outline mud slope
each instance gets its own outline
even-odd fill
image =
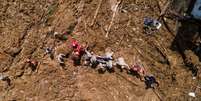
[[[200,75],[194,80],[192,79],[191,72],[187,70],[179,53],[170,49],[173,44],[173,41],[176,35],[174,34],[175,28],[175,22],[172,20],[166,19],[166,23],[171,27],[172,33],[169,32],[163,24],[161,29],[153,35],[148,35],[144,34],[142,29],[143,25],[143,18],[147,16],[157,19],[160,14],[161,9],[158,9],[164,7],[166,1],[158,0],[124,0],[118,5],[119,9],[115,16],[107,38],[106,39],[107,30],[111,22],[116,0],[0,0],[0,72],[10,77],[11,81],[11,86],[8,86],[4,81],[0,81],[0,101],[161,101],[201,101],[201,90],[195,88],[201,86]],[[105,49],[110,48],[115,52],[114,57],[123,56],[128,63],[132,65],[134,56],[138,55],[145,66],[148,73],[155,75],[160,84],[158,88],[154,90],[150,89],[146,90],[144,83],[134,76],[129,75],[125,72],[120,72],[117,68],[113,74],[108,72],[102,74],[98,73],[98,71],[89,67],[83,66],[74,67],[70,59],[65,60],[66,64],[63,70],[57,62],[56,59],[52,60],[46,55],[44,49],[47,47],[54,47],[56,51],[54,55],[55,57],[60,53],[65,53],[68,49],[68,41],[59,41],[53,38],[52,33],[57,32],[61,33],[66,32],[71,32],[71,35],[82,43],[86,42],[95,46],[92,50],[96,53],[100,55],[104,53]],[[39,65],[35,71],[33,71],[24,63],[27,58],[35,59],[39,61]],[[188,96],[188,92],[195,91],[196,89],[196,98],[192,98]],[[197,57],[191,52],[187,53],[197,62],[199,63]]]

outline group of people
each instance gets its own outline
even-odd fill
[[[147,86],[147,88],[154,88],[156,84],[158,86],[159,84],[153,75],[147,75],[147,74],[143,65],[141,64],[140,63],[139,59],[134,59],[135,63],[131,66],[128,65],[125,61],[123,57],[118,57],[120,58],[114,59],[113,56],[114,52],[110,51],[108,51],[103,55],[98,55],[93,52],[90,51],[88,45],[81,45],[77,40],[73,39],[71,39],[70,47],[69,48],[71,49],[70,53],[67,54],[61,53],[57,55],[57,60],[61,67],[65,66],[65,58],[66,58],[70,57],[73,61],[75,66],[80,65],[89,66],[93,68],[98,68],[99,72],[103,73],[107,71],[110,72],[115,72],[114,66],[120,69],[121,71],[126,70],[127,72],[128,73],[136,76],[141,79],[140,80],[144,81]],[[52,55],[53,49],[49,48],[46,48],[46,53],[49,54],[50,57],[54,56]]]
[[[72,38],[71,40],[70,47],[71,52],[66,54],[62,53],[57,54],[56,57],[57,61],[61,67],[65,67],[65,59],[70,57],[73,61],[75,66],[80,65],[89,66],[93,68],[98,68],[99,72],[103,73],[107,71],[110,72],[115,72],[114,66],[115,67],[119,68],[121,72],[124,70],[126,70],[128,74],[130,74],[134,75],[141,80],[145,82],[147,90],[149,88],[155,88],[155,85],[159,86],[159,83],[158,83],[153,75],[147,75],[147,74],[144,67],[139,60],[140,59],[135,58],[134,60],[134,64],[131,66],[128,65],[125,61],[123,57],[118,57],[120,58],[114,59],[113,56],[114,52],[110,51],[108,51],[103,55],[102,56],[94,54],[93,52],[89,51],[89,48],[87,44],[83,45],[82,45],[76,40]],[[28,67],[30,67],[32,71],[35,71],[39,63],[37,60],[32,59],[28,59],[24,62],[26,63]],[[45,50],[45,55],[47,55],[52,59],[54,59],[54,51],[56,51],[52,48],[48,47]],[[10,79],[7,77],[0,76],[0,80],[7,81],[10,86]]]

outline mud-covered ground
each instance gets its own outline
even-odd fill
[[[164,24],[161,29],[153,35],[147,35],[143,33],[143,18],[147,16],[157,19],[160,14],[161,9],[164,7],[166,0],[152,0],[122,0],[118,7],[119,8],[116,14],[110,31],[107,39],[106,37],[107,29],[111,21],[116,0],[0,0],[0,72],[8,76],[11,80],[11,84],[9,87],[4,81],[0,81],[0,101],[87,101],[161,101],[201,101],[201,91],[199,87],[201,87],[200,75],[193,81],[191,71],[186,69],[181,56],[178,51],[175,51],[170,48],[175,45],[173,42],[176,35],[174,34],[175,28],[175,21],[166,19],[166,23],[171,27],[172,33],[168,32]],[[90,45],[94,45],[92,50],[99,55],[103,54],[106,48],[110,48],[115,52],[114,57],[123,56],[128,63],[132,65],[134,56],[139,56],[145,66],[148,73],[155,75],[161,86],[154,90],[150,89],[146,90],[144,82],[133,76],[129,75],[125,72],[120,72],[116,67],[114,73],[107,72],[103,74],[99,74],[97,70],[84,66],[73,66],[71,58],[65,60],[66,65],[63,70],[57,62],[56,59],[52,60],[45,53],[44,49],[47,47],[54,47],[56,51],[54,55],[55,57],[60,53],[65,53],[68,48],[68,41],[58,41],[52,37],[52,33],[57,32],[63,33],[67,31],[72,33],[71,35],[82,43],[88,42]],[[24,63],[27,58],[35,59],[39,61],[39,65],[35,71],[33,71]],[[188,54],[192,59],[199,63],[197,58],[190,50]],[[196,91],[196,97],[194,98],[188,96],[188,92]]]

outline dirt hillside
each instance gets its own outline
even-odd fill
[[[184,65],[182,56],[177,50],[173,50],[172,47],[176,47],[174,43],[175,38],[176,20],[165,19],[166,23],[173,32],[168,31],[163,22],[161,28],[152,35],[148,35],[143,32],[143,21],[145,17],[149,17],[157,19],[167,0],[123,0],[119,3],[117,12],[115,13],[113,21],[112,20],[116,5],[119,0],[0,0],[0,73],[9,76],[12,85],[8,86],[5,81],[0,81],[0,101],[161,101],[201,101],[201,78],[200,71],[196,79],[192,79],[192,74]],[[65,53],[68,48],[69,41],[63,41],[57,40],[51,35],[55,32],[63,33],[67,32],[76,39],[81,43],[87,43],[93,47],[92,50],[95,53],[100,55],[104,53],[107,48],[110,48],[114,53],[115,58],[122,56],[130,66],[132,65],[134,56],[139,56],[148,73],[154,75],[161,85],[154,90],[150,89],[145,89],[145,84],[136,77],[123,72],[116,68],[114,73],[105,72],[104,74],[100,74],[98,70],[85,66],[74,66],[71,59],[65,59],[66,66],[62,69],[55,57],[60,53]],[[27,58],[36,59],[39,63],[36,70],[32,71],[25,63]],[[45,52],[45,47],[53,47],[55,50],[53,61]],[[197,63],[199,63],[199,59],[192,51],[188,50],[188,56]],[[188,95],[189,92],[196,92],[196,97],[194,98]],[[111,24],[110,32],[108,30]],[[108,38],[106,36],[108,32]]]

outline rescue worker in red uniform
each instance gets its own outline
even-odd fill
[[[80,45],[77,40],[72,40],[71,45],[71,46],[73,49],[72,55],[73,55],[72,59],[74,60],[74,65],[80,65],[81,58],[85,52],[85,46]]]
[[[144,67],[141,66],[137,64],[133,65],[129,70],[129,74],[130,73],[134,75],[138,77],[136,78],[140,78],[140,80],[142,80],[144,75],[145,75],[145,71]]]

